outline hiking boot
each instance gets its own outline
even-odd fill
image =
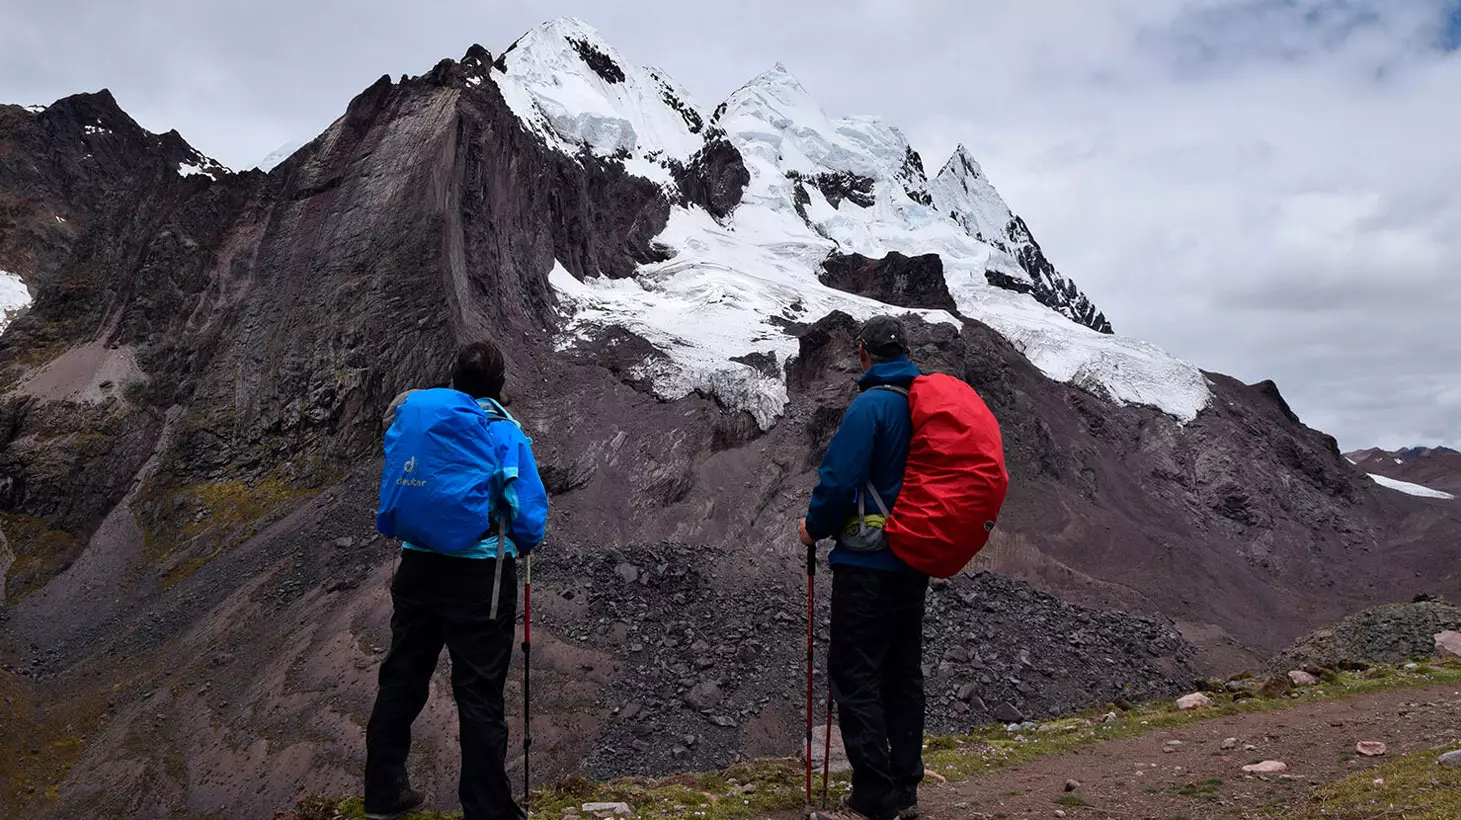
[[[899,820],[917,820],[920,816],[920,810],[916,801],[910,805],[903,807],[898,810],[898,816]]]
[[[425,795],[408,787],[389,806],[381,808],[373,807],[365,812],[365,820],[395,820],[408,814],[422,807],[425,802]]]

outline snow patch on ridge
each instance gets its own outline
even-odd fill
[[[1455,500],[1455,495],[1412,483],[1389,478],[1378,474],[1368,474],[1374,482],[1382,487],[1416,497],[1446,500]]]
[[[179,162],[176,171],[179,176],[186,177],[196,175],[201,175],[216,180],[225,175],[231,173],[231,170],[216,161],[194,150],[190,161],[186,160]]]
[[[0,269],[0,334],[3,334],[13,320],[32,303],[32,298],[26,285],[18,275]]]

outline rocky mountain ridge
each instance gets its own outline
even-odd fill
[[[977,565],[1036,588],[985,575],[961,578],[935,596],[939,628],[930,657],[938,719],[950,728],[990,720],[1004,704],[1032,716],[1128,685],[1158,693],[1190,674],[1272,653],[1299,633],[1376,602],[1459,590],[1454,508],[1382,489],[1340,456],[1333,439],[1302,426],[1272,383],[1249,385],[1194,369],[1141,342],[1095,331],[1038,297],[1035,274],[979,239],[982,211],[946,221],[917,197],[919,170],[893,130],[864,120],[830,124],[784,76],[763,79],[707,115],[661,72],[635,68],[575,22],[555,21],[495,57],[480,46],[401,83],[384,77],[357,96],[332,126],[268,173],[217,171],[175,135],[147,135],[104,93],[67,98],[40,112],[0,106],[0,268],[23,276],[35,301],[0,337],[1,684],[18,718],[0,727],[0,748],[23,748],[38,733],[37,753],[5,761],[5,814],[122,816],[167,812],[261,814],[289,805],[302,791],[353,792],[361,755],[360,730],[387,630],[394,546],[371,535],[381,411],[400,389],[442,382],[457,344],[489,335],[508,353],[510,405],[530,430],[555,507],[542,567],[545,626],[535,650],[535,734],[545,775],[610,770],[601,748],[670,747],[643,764],[655,770],[786,750],[798,709],[773,695],[798,687],[797,623],[774,620],[806,583],[791,525],[803,511],[818,459],[854,390],[856,318],[871,312],[908,309],[917,364],[973,383],[1002,422],[1013,486],[999,529]],[[443,676],[419,727],[418,783],[452,781],[455,725]],[[632,586],[648,573],[695,586],[673,613]],[[1097,652],[1140,672],[1131,680],[1089,675]],[[578,94],[557,107],[536,81],[558,75]],[[712,683],[734,710],[681,705]],[[1030,291],[989,285],[983,262],[994,260]],[[718,600],[720,647],[692,622]],[[745,645],[757,654],[744,680],[726,673]],[[663,744],[653,721],[698,741]],[[878,150],[851,151],[844,126]],[[661,702],[637,722],[623,712]]]

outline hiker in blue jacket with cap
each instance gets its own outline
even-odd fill
[[[921,665],[924,601],[929,578],[906,564],[888,546],[881,532],[887,517],[875,504],[892,509],[901,491],[912,431],[906,391],[921,372],[910,360],[907,330],[901,321],[891,316],[875,316],[862,325],[857,335],[859,360],[865,372],[857,381],[860,393],[846,412],[825,453],[807,515],[798,526],[801,543],[812,546],[822,539],[837,539],[828,559],[834,574],[828,671],[831,689],[838,706],[840,730],[852,770],[852,790],[843,809],[812,814],[828,820],[909,820],[918,816],[917,787],[924,775],[922,756],[925,698]]]
[[[444,645],[451,654],[452,688],[459,712],[461,759],[459,794],[466,820],[515,820],[526,816],[514,800],[505,769],[508,736],[503,692],[514,644],[517,601],[516,558],[529,553],[544,540],[548,501],[527,436],[499,402],[505,379],[505,360],[496,346],[484,341],[462,347],[455,361],[450,388],[411,391],[397,398],[388,412],[378,529],[403,541],[400,565],[392,585],[392,643],[379,672],[379,690],[366,732],[365,811],[368,818],[395,818],[421,807],[425,797],[410,787],[406,767],[412,724],[426,704],[429,683]]]

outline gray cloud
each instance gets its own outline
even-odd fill
[[[0,14],[0,100],[35,103],[106,85],[145,127],[178,130],[199,148],[235,167],[246,167],[280,144],[322,131],[354,95],[381,74],[420,73],[478,41],[496,53],[548,13],[580,15],[631,59],[665,68],[709,106],[778,59],[786,63],[832,114],[875,113],[902,127],[935,168],[960,141],[970,146],[1013,207],[1024,214],[1052,260],[1086,290],[1123,333],[1149,339],[1202,366],[1250,381],[1273,377],[1305,421],[1338,436],[1343,447],[1461,442],[1461,154],[1452,146],[1461,126],[1461,55],[1439,46],[1456,42],[1457,0],[1049,0],[1040,3],[880,0],[710,4],[565,0],[549,12],[530,2],[257,1],[249,4],[11,0]]]

